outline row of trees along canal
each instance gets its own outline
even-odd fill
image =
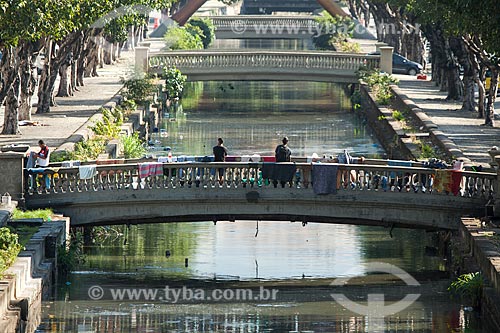
[[[42,51],[45,55],[44,63],[38,83],[38,101],[36,113],[47,113],[55,104],[54,95],[57,76],[61,77],[56,96],[65,97],[72,96],[77,87],[84,85],[84,77],[97,76],[97,67],[105,64],[111,64],[117,57],[120,49],[124,46],[129,36],[133,36],[136,40],[141,38],[143,28],[148,17],[147,9],[160,9],[172,14],[183,0],[46,0],[36,1],[22,0],[4,1],[0,0],[0,51],[2,55],[0,62],[0,105],[5,105],[4,123],[2,134],[19,134],[18,120],[31,120],[32,99],[37,82],[37,74],[35,68],[35,60]],[[219,0],[225,3],[231,3],[235,0]],[[116,9],[113,15],[106,15]]]
[[[497,89],[498,76],[500,68],[500,2],[496,0],[484,0],[478,1],[458,0],[344,0],[352,16],[368,24],[370,16],[374,18],[377,30],[378,40],[385,42],[394,47],[394,51],[420,63],[424,63],[424,38],[429,41],[432,57],[432,79],[448,94],[447,99],[463,101],[462,109],[478,113],[478,117],[484,117],[486,125],[493,126],[494,116],[494,105]],[[487,71],[491,73],[491,84],[485,105],[486,92],[484,84]],[[474,97],[474,82],[479,88],[479,101],[477,106]],[[463,68],[463,79],[460,78],[460,68]]]

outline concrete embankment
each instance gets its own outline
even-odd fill
[[[47,222],[40,226],[39,230],[30,240],[11,267],[5,272],[3,277],[0,281],[0,332],[34,332],[40,322],[41,302],[48,299],[51,288],[57,275],[57,249],[61,244],[65,244],[69,227],[69,219],[66,220]]]
[[[481,221],[477,219],[467,218],[463,218],[459,228],[460,237],[464,242],[464,247],[466,252],[471,255],[475,262],[479,265],[480,269],[487,281],[483,294],[481,310],[484,316],[493,320],[496,327],[500,327],[500,228],[483,227]]]

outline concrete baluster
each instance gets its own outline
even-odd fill
[[[380,49],[381,56],[380,61],[380,70],[386,73],[391,74],[392,74],[392,62],[393,52],[394,48],[389,46],[381,46]]]
[[[149,69],[149,47],[136,47],[135,50],[135,68],[137,77],[141,78],[145,76]]]

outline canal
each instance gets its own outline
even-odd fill
[[[121,333],[132,332],[488,332],[467,305],[451,299],[447,290],[450,283],[446,260],[436,252],[436,234],[418,230],[395,230],[347,225],[309,224],[269,221],[220,221],[215,225],[211,222],[158,224],[96,229],[95,242],[84,248],[87,261],[55,286],[53,301],[43,303],[42,322],[37,332]],[[292,155],[335,155],[345,149],[358,156],[385,157],[384,152],[361,118],[353,111],[342,86],[330,83],[298,82],[188,82],[181,107],[165,115],[158,141],[172,148],[174,155],[210,155],[218,137],[223,137],[231,155],[255,154],[271,155],[283,136],[289,136]],[[368,294],[383,294],[388,302],[396,302],[410,293],[420,294],[418,300],[398,312],[386,316],[375,331],[372,316],[346,309],[329,295],[340,290],[332,285],[340,278],[352,279],[341,291],[345,296],[361,305],[367,305]],[[409,287],[389,274],[373,274],[368,267],[377,261],[394,265],[418,280],[420,287]],[[234,298],[239,289],[252,290],[256,296],[249,299]],[[311,46],[287,41],[276,47],[306,49]],[[252,41],[246,43],[256,49],[267,42]],[[219,291],[228,297],[214,298],[214,291]],[[275,298],[269,298],[266,292],[275,290]]]

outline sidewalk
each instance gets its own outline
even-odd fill
[[[487,152],[490,149],[494,146],[500,146],[500,121],[497,120],[494,128],[482,126],[484,119],[478,119],[476,113],[461,111],[461,103],[453,101],[446,101],[446,92],[440,92],[433,82],[428,81],[418,80],[414,77],[406,75],[393,75],[400,80],[399,86],[400,90],[405,94],[427,114],[443,133],[459,147],[467,158],[476,163],[481,164],[489,164],[491,159]],[[496,112],[500,109],[500,101],[495,104]]]
[[[27,144],[38,151],[38,140],[42,139],[53,151],[62,144],[81,126],[121,89],[122,85],[120,82],[120,78],[129,76],[133,73],[134,65],[134,51],[122,52],[121,58],[113,65],[107,65],[102,69],[98,69],[98,77],[84,79],[85,86],[77,88],[79,89],[73,97],[56,98],[57,107],[52,107],[50,113],[40,115],[36,114],[32,114],[32,121],[38,121],[42,126],[20,126],[21,135],[9,135],[11,136],[0,135],[0,146],[11,144]],[[3,108],[0,109],[0,123],[3,127],[4,112]],[[36,112],[36,107],[34,107],[32,112]]]

